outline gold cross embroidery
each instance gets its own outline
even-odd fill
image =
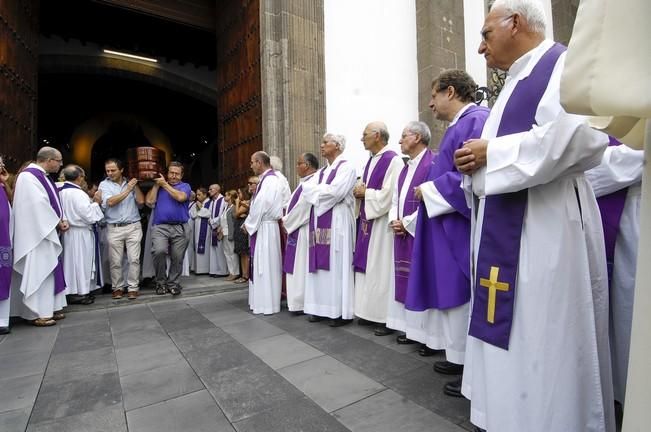
[[[489,291],[487,314],[487,321],[492,324],[494,323],[495,308],[496,296],[498,290],[505,292],[509,290],[509,284],[504,282],[498,282],[499,268],[492,266],[490,271],[490,275],[489,279],[480,278],[480,285],[486,287]]]

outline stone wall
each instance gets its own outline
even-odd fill
[[[568,44],[572,31],[578,8],[579,0],[552,0],[552,17],[554,33],[554,39],[566,45]]]

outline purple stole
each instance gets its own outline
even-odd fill
[[[608,275],[609,285],[612,280],[614,261],[615,246],[620,226],[620,221],[623,211],[628,191],[628,187],[626,187],[607,195],[601,196],[597,200],[601,216],[604,234],[606,252]],[[609,136],[610,146],[614,146],[621,145],[621,142]]]
[[[199,237],[197,247],[197,254],[205,254],[205,246],[207,234],[208,226],[208,218],[201,218],[200,224]],[[207,200],[203,207],[204,208],[209,208],[210,204],[211,204],[211,200]]]
[[[10,206],[7,194],[4,186],[0,186],[0,301],[9,299],[13,260],[11,238],[9,226],[10,212]]]
[[[317,217],[313,206],[310,213],[309,226],[309,247],[308,262],[309,272],[313,273],[319,270],[330,270],[330,250],[333,207],[319,217]],[[329,184],[333,181],[340,166],[347,161],[341,160],[331,172],[326,180],[325,184]],[[319,184],[322,183],[326,166],[319,171]]]
[[[403,235],[394,235],[394,256],[395,278],[395,300],[404,304],[411,266],[411,261],[414,238],[408,234]],[[407,191],[402,212],[400,210],[400,196],[410,165],[406,165],[401,172],[398,181],[398,211],[397,218],[401,219],[406,215],[413,214],[418,208],[420,201],[414,198],[414,188],[424,182],[434,157],[434,153],[427,148],[416,169]]]
[[[480,137],[489,112],[486,107],[471,106],[462,113],[456,124],[449,127],[442,138],[438,153],[430,166],[426,181],[432,181],[438,191],[455,211],[429,219],[425,203],[420,204],[412,254],[412,264],[404,303],[407,310],[422,311],[429,309],[447,310],[467,303],[470,299],[470,210],[467,205],[464,192],[460,186],[462,177],[454,165],[454,152],[461,147],[466,140]]]
[[[52,180],[48,176],[47,179],[43,172],[35,168],[27,168],[22,172],[28,172],[35,176],[45,190],[47,194],[52,208],[60,219],[62,215],[62,211],[59,205],[58,196],[55,196],[55,192],[58,195],[58,190]],[[57,264],[53,270],[54,280],[54,291],[55,295],[65,290],[66,286],[61,259],[60,256],[57,261]],[[50,186],[47,183],[49,180]]]
[[[361,199],[360,212],[357,222],[357,234],[353,262],[354,271],[358,272],[365,273],[368,259],[368,249],[374,221],[366,219],[365,204],[365,200]],[[389,149],[381,155],[369,179],[368,174],[371,162],[373,158],[369,158],[364,171],[363,180],[367,188],[372,189],[381,189],[387,170],[392,160],[397,154]]]
[[[300,229],[298,229],[288,235],[285,249],[285,253],[283,261],[283,271],[286,273],[293,274],[294,268],[296,250]],[[297,203],[302,193],[302,184],[300,184],[292,197],[288,206],[286,214],[288,214],[294,207]],[[310,179],[314,174],[306,177],[306,181]]]
[[[257,233],[257,229],[256,232],[249,237],[250,241],[250,249],[249,272],[249,277],[251,282],[254,282],[254,256],[256,245]],[[261,189],[265,179],[269,176],[277,176],[272,168],[268,173],[261,178],[254,194],[251,200],[251,205],[252,207],[253,201]]]
[[[213,218],[217,217],[219,210],[221,207],[223,201],[223,197],[222,195],[215,203],[214,208],[213,206],[212,218]],[[217,233],[215,230],[211,230],[211,245],[213,246],[217,246],[219,242],[218,235],[217,237]]]
[[[469,334],[497,347],[508,350],[513,314],[522,229],[527,206],[528,188],[517,192],[488,196],[485,199],[483,223],[475,278],[474,295]],[[558,59],[566,49],[563,45],[556,43],[545,53],[534,67],[529,76],[518,82],[505,107],[497,133],[498,137],[530,130],[535,123],[536,110],[546,89]]]

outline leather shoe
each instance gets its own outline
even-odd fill
[[[396,340],[397,344],[405,345],[409,344],[413,344],[417,343],[416,341],[409,339],[404,334],[402,335],[397,336]]]
[[[324,318],[316,315],[309,315],[307,320],[309,321],[307,322],[314,323],[319,322],[323,320],[324,320]]]
[[[459,378],[459,379],[445,384],[443,392],[449,396],[456,397],[460,398],[464,396],[461,394],[461,390],[462,378]]]
[[[121,299],[123,296],[123,290],[119,289],[112,291],[112,298],[115,299]]]
[[[306,314],[302,311],[290,311],[290,314],[293,316],[301,316]]]
[[[376,324],[376,323],[362,318],[358,318],[357,324],[361,326],[371,326]]]
[[[437,354],[443,350],[438,350],[432,349],[424,345],[419,349],[419,351],[418,352],[420,356],[427,357],[433,356]]]
[[[464,369],[463,365],[456,364],[446,361],[439,361],[434,363],[433,367],[434,371],[446,375],[459,375],[463,374],[463,369]]]
[[[138,298],[139,292],[137,291],[129,291],[127,295],[129,300],[134,300]]]
[[[336,318],[331,321],[329,325],[331,327],[339,327],[344,326],[351,323],[353,321],[352,319],[348,319]]]
[[[382,325],[377,327],[376,326],[374,333],[375,336],[386,336],[394,333],[396,331],[386,327],[386,325]]]
[[[0,328],[0,335],[5,335],[10,333],[10,328],[8,327],[3,327],[5,326],[1,327]]]
[[[474,432],[485,432],[487,431],[476,426],[474,428]]]

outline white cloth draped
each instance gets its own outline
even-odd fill
[[[210,208],[203,208],[210,198],[206,198],[201,204],[201,208],[197,208],[197,205],[193,205],[188,212],[192,221],[190,222],[194,224],[193,230],[194,240],[194,257],[195,271],[197,275],[208,273],[210,268],[210,260],[211,248],[210,244],[211,238],[211,230],[210,223],[208,223],[206,238],[204,241],[205,246],[203,255],[196,252],[201,240],[199,238],[202,219],[203,220],[210,220],[211,211]]]
[[[323,183],[310,183],[304,185],[303,196],[305,201],[313,205],[317,217],[332,209],[332,219],[330,257],[330,270],[319,270],[313,273],[307,273],[305,289],[304,312],[313,315],[332,318],[352,319],[354,311],[354,275],[352,266],[355,232],[355,218],[354,213],[355,199],[352,193],[356,180],[356,172],[351,163],[344,161],[338,169],[336,175],[331,184],[324,184],[330,173],[344,158],[340,155],[330,164],[324,168]]]
[[[96,273],[99,269],[100,263],[95,262],[95,238],[92,229],[93,224],[100,221],[104,216],[99,204],[92,202],[86,192],[76,185],[66,182],[72,185],[72,188],[68,187],[60,191],[60,198],[65,216],[70,226],[69,230],[62,234],[63,248],[63,262],[66,285],[66,294],[83,295],[89,294],[96,286]]]
[[[365,194],[365,207],[366,219],[374,221],[369,241],[366,273],[355,272],[355,315],[364,319],[380,323],[385,323],[387,318],[387,306],[393,274],[392,270],[393,258],[393,232],[388,225],[393,193],[396,186],[398,177],[404,165],[400,156],[396,155],[392,160],[386,172],[380,189],[373,189],[367,188]],[[391,150],[386,146],[372,157],[367,179],[370,179],[380,158],[385,152]]]
[[[251,203],[250,211],[243,225],[250,236],[257,233],[256,242],[256,249],[253,257],[252,272],[249,282],[249,306],[254,314],[272,314],[280,311],[280,300],[282,284],[282,265],[280,235],[278,221],[282,216],[282,185],[277,176],[270,174],[268,170],[262,174],[257,193]]]
[[[536,111],[536,123],[530,131],[495,138],[505,106],[518,81],[526,77],[553,42],[545,41],[512,64],[508,77],[485,125],[481,138],[488,139],[487,165],[472,176],[473,205],[472,256],[476,262],[485,203],[484,196],[528,189],[528,202],[522,233],[513,320],[508,351],[468,336],[462,393],[471,400],[471,422],[489,431],[511,432],[520,431],[614,431],[613,399],[608,336],[608,293],[603,234],[599,213],[593,191],[582,172],[599,164],[608,140],[607,136],[590,129],[583,118],[563,113],[559,101],[559,83],[565,55],[561,56],[552,73],[551,79]]]

